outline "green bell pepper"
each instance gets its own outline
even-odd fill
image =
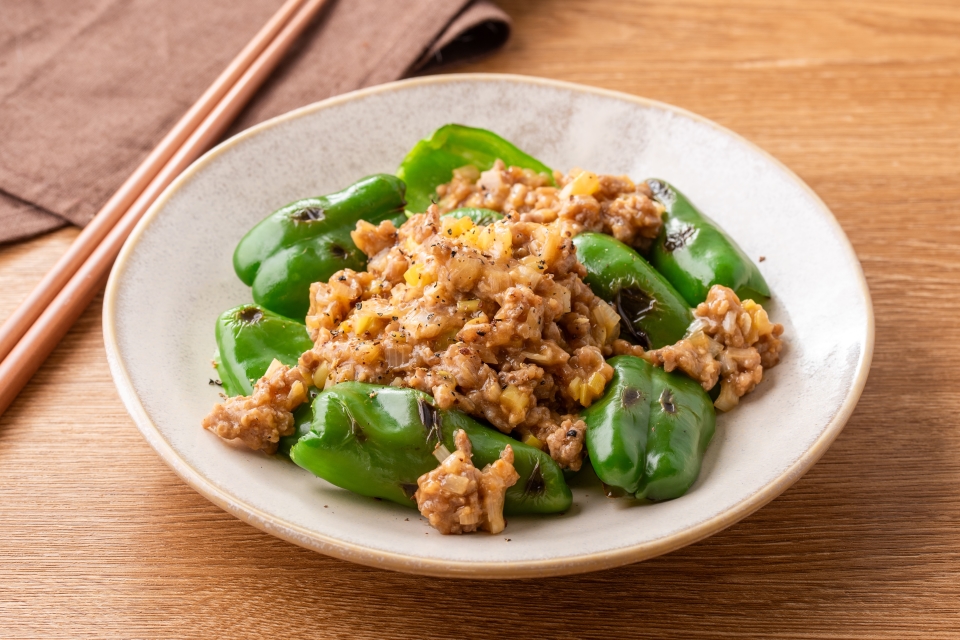
[[[621,317],[621,337],[648,349],[657,348],[674,343],[682,338],[693,319],[689,306],[672,285],[632,248],[608,235],[597,233],[581,233],[573,239],[578,259],[588,269],[585,281],[596,295],[613,304]]]
[[[265,373],[272,361],[276,359],[288,366],[296,365],[301,354],[314,346],[303,324],[278,315],[256,305],[249,304],[236,307],[221,314],[216,323],[217,353],[215,357],[216,367],[224,390],[228,396],[252,395],[254,385]],[[294,412],[296,430],[294,435],[280,438],[279,452],[286,454],[299,437],[307,431],[312,420],[312,410],[309,403],[305,403]],[[315,396],[317,392],[311,388],[310,395]]]
[[[285,318],[257,305],[249,304],[233,308],[225,312],[217,319],[215,331],[218,353],[217,371],[228,396],[250,395],[257,380],[262,377],[273,360],[277,359],[285,365],[292,366],[296,365],[301,354],[313,347],[313,343],[308,334],[304,324]]]
[[[665,222],[653,248],[650,261],[693,307],[704,301],[711,287],[718,284],[732,288],[741,299],[752,299],[760,303],[770,296],[769,288],[758,268],[738,245],[712,220],[696,208],[686,197],[667,182],[651,178],[647,183],[658,201],[666,207]]]
[[[543,451],[516,441],[460,412],[437,410],[432,397],[418,390],[345,381],[325,390],[313,402],[314,417],[311,431],[303,436],[291,450],[290,456],[295,463],[335,485],[362,495],[386,499],[407,506],[416,507],[413,497],[419,477],[437,467],[438,462],[433,453],[439,441],[453,452],[455,431],[463,429],[471,439],[474,465],[479,468],[496,461],[506,445],[513,447],[516,469],[521,479],[506,492],[505,513],[552,513],[566,511],[572,503],[572,495],[557,464]]]
[[[243,282],[253,287],[253,298],[259,304],[279,314],[293,318],[303,318],[309,309],[309,287],[313,282],[324,281],[340,269],[349,268],[360,271],[366,268],[366,257],[353,243],[350,233],[360,219],[375,223],[392,217],[399,224],[403,219],[405,185],[398,178],[385,174],[378,174],[363,179],[339,192],[325,196],[300,200],[275,211],[247,233],[237,246],[233,258],[235,271]]]
[[[509,166],[516,166],[547,174],[553,183],[552,170],[538,160],[525,153],[508,141],[487,130],[452,124],[437,129],[429,138],[419,141],[401,162],[397,176],[407,184],[408,210],[418,213],[425,211],[436,196],[436,187],[451,180],[455,169],[468,165],[476,166],[481,172],[490,169],[498,158]]]
[[[504,218],[504,215],[495,211],[489,209],[464,207],[450,211],[441,217],[452,217],[457,218],[468,217],[477,225],[488,225]]]
[[[684,494],[698,477],[703,456],[715,431],[715,413],[711,400],[698,383],[681,374],[669,373],[634,356],[619,356],[607,361],[614,369],[614,376],[601,399],[583,412],[581,416],[587,425],[586,445],[594,471],[605,485],[642,498],[659,501],[676,498]]]

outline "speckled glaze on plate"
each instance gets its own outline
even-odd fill
[[[376,567],[430,575],[493,578],[572,574],[635,562],[682,547],[729,526],[781,494],[822,456],[851,414],[865,384],[873,349],[873,317],[869,293],[857,258],[829,209],[800,179],[766,153],[730,131],[676,107],[620,93],[542,79],[500,75],[447,75],[404,81],[355,92],[299,109],[250,129],[216,147],[187,169],[157,201],[128,240],[113,270],[104,303],[104,335],[110,367],[122,399],[145,438],[184,481],[222,508],[260,529],[319,552]],[[492,129],[560,171],[578,166],[599,172],[668,179],[718,221],[759,264],[774,296],[768,307],[771,317],[786,327],[783,363],[764,374],[764,382],[732,412],[721,416],[698,482],[682,499],[647,505],[607,498],[587,476],[574,481],[574,507],[564,515],[512,518],[502,535],[441,536],[408,508],[351,494],[332,486],[287,461],[227,445],[198,426],[217,399],[219,388],[210,386],[215,320],[221,311],[250,300],[249,290],[233,275],[231,251],[247,230],[274,209],[299,198],[333,192],[372,172],[392,172],[415,141],[449,121]]]

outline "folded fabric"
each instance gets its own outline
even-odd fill
[[[67,224],[85,225],[125,179],[278,7],[283,0],[5,0],[0,29],[0,242],[11,242]],[[510,18],[488,0],[332,0],[235,123],[232,133],[304,104],[486,53],[500,47],[509,36]]]

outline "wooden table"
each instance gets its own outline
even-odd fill
[[[514,38],[503,53],[467,69],[540,75],[636,93],[685,107],[740,132],[781,159],[811,185],[834,211],[861,258],[874,297],[877,337],[872,373],[857,410],[836,443],[810,473],[763,510],[708,540],[652,561],[600,573],[538,581],[462,582],[388,573],[335,560],[275,539],[219,510],[182,483],[143,441],[117,397],[105,361],[97,300],[0,422],[0,637],[404,637],[532,637],[933,638],[960,637],[960,393],[956,391],[960,341],[960,5],[956,0],[512,0],[503,4],[516,19]],[[69,228],[23,244],[0,248],[0,316],[8,313],[77,234]]]

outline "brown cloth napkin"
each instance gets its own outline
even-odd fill
[[[277,9],[283,0],[3,0],[0,23],[0,243],[18,240],[71,223],[84,226],[161,138]],[[510,32],[509,17],[488,0],[335,0],[312,25],[234,125],[232,133],[296,107],[339,94],[488,53],[504,44]]]

